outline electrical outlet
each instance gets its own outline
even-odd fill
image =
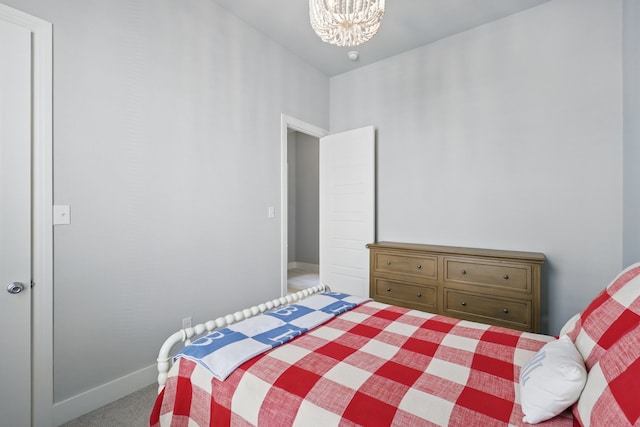
[[[192,317],[189,317],[182,319],[182,329],[186,329],[192,327]]]

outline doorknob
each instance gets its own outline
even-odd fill
[[[17,294],[22,292],[25,288],[24,284],[20,282],[13,282],[8,285],[7,290],[9,293],[13,294]]]

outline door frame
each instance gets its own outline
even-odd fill
[[[0,3],[0,19],[23,27],[31,31],[33,47],[33,87],[32,106],[33,110],[32,139],[33,148],[32,155],[32,237],[32,350],[31,354],[32,372],[32,410],[31,421],[34,426],[52,426],[53,388],[53,226],[52,221],[53,187],[53,49],[52,24],[48,22]]]
[[[281,116],[281,203],[280,207],[281,231],[281,296],[287,295],[288,259],[288,151],[287,147],[288,135],[288,130],[293,130],[318,138],[328,135],[329,131],[282,113]]]

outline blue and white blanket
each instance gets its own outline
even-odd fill
[[[180,356],[189,359],[199,364],[211,372],[216,379],[224,380],[239,366],[246,361],[270,349],[283,344],[300,335],[361,304],[370,299],[334,292],[327,292],[311,296],[296,303],[239,322],[213,332],[204,337],[197,339],[174,356],[174,364]]]

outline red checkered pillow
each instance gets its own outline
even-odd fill
[[[638,405],[638,396],[640,396],[640,325],[638,325],[622,337],[610,348],[592,368],[588,375],[585,387],[578,401],[573,408],[573,413],[583,426],[597,425],[608,426],[625,426],[638,425],[640,421],[640,405]]]
[[[593,300],[585,310],[580,313],[580,317],[571,330],[566,333],[572,340],[583,357],[588,371],[595,365],[606,351],[617,342],[620,337],[640,323],[640,262],[627,268]]]

